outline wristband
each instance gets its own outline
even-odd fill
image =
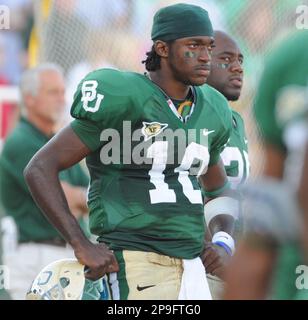
[[[216,244],[224,248],[228,253],[228,254],[233,255],[235,251],[235,246],[234,239],[227,233],[222,231],[218,231],[220,232],[215,233],[212,239],[212,243]]]
[[[229,246],[224,243],[224,242],[223,242],[218,241],[214,242],[214,244],[219,246],[223,248],[224,248],[228,255],[232,256],[232,252]]]

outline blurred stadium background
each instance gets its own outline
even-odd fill
[[[197,4],[208,10],[215,29],[224,30],[236,38],[245,56],[245,81],[242,96],[233,106],[241,112],[246,122],[246,128],[249,141],[251,168],[251,176],[257,176],[263,168],[262,151],[252,114],[252,106],[256,88],[265,57],[273,45],[278,34],[282,37],[289,32],[295,31],[296,9],[298,5],[308,5],[308,0],[193,0],[189,1],[151,0],[8,0],[0,1],[2,5],[7,5],[10,10],[10,30],[0,30],[0,151],[2,142],[12,128],[18,115],[18,84],[21,72],[26,68],[46,61],[58,63],[64,69],[67,81],[67,119],[69,119],[69,108],[75,88],[84,75],[95,68],[112,67],[126,70],[145,71],[141,62],[151,46],[150,33],[153,14],[161,7],[178,2]]]

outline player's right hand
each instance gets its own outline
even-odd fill
[[[210,242],[206,242],[204,250],[202,254],[201,255],[201,259],[205,268],[206,272],[215,276],[219,277],[220,279],[224,280],[224,276],[226,267],[230,260],[230,255],[228,255],[224,248],[221,247],[215,244]]]
[[[76,257],[81,264],[86,266],[85,271],[85,278],[94,281],[99,279],[107,273],[114,272],[119,272],[119,267],[115,257],[112,251],[108,249],[106,245],[102,243],[98,244],[94,244],[90,242],[83,244],[78,246],[74,248],[74,252]]]

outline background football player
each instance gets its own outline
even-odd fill
[[[221,31],[214,31],[215,45],[212,52],[211,71],[207,80],[207,84],[213,87],[223,94],[229,102],[235,102],[240,98],[243,82],[244,71],[243,70],[244,56],[235,40],[227,34]],[[236,189],[241,184],[248,178],[249,174],[248,150],[244,122],[241,115],[230,105],[232,112],[232,123],[233,125],[231,135],[226,147],[223,151],[221,155],[226,171],[227,175],[232,187]]]
[[[240,98],[243,82],[243,65],[244,57],[240,49],[235,40],[225,33],[221,31],[214,31],[215,45],[212,52],[211,71],[206,83],[213,87],[223,94],[229,102],[236,101]],[[232,108],[232,129],[231,134],[226,146],[221,155],[225,168],[226,172],[232,188],[237,189],[239,185],[245,182],[249,175],[249,165],[247,140],[245,130],[244,122],[240,114]],[[223,292],[223,285],[220,279],[208,273],[209,286],[214,299],[222,298]],[[239,238],[242,231],[242,219],[240,216],[236,223],[235,238]],[[207,233],[208,239],[211,240],[211,235]]]
[[[226,299],[263,299],[268,297],[276,299],[300,299],[305,298],[305,290],[296,286],[298,274],[296,272],[298,266],[303,265],[307,262],[308,206],[307,194],[308,172],[308,155],[307,151],[308,125],[307,83],[308,65],[306,54],[308,47],[308,32],[304,30],[291,35],[273,51],[267,60],[257,93],[255,108],[255,114],[264,142],[266,159],[263,179],[246,187],[244,192],[247,203],[247,209],[245,213],[247,220],[245,227],[247,233],[239,246],[228,271]]]

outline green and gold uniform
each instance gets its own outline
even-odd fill
[[[202,199],[197,177],[197,173],[218,162],[220,154],[229,138],[232,124],[230,110],[224,97],[210,86],[194,87],[195,102],[188,120],[183,122],[167,103],[167,98],[160,88],[144,75],[107,69],[102,69],[91,73],[81,82],[75,95],[70,115],[77,119],[70,125],[79,137],[93,152],[86,159],[91,178],[89,194],[90,222],[91,231],[115,250],[132,250],[157,253],[168,256],[189,259],[199,256],[203,248],[204,230],[204,219]],[[136,161],[136,154],[142,157],[144,161]],[[112,162],[108,163],[107,155],[112,156]],[[191,168],[196,174],[189,174]]]
[[[224,164],[226,172],[230,182],[233,189],[235,189],[241,184],[243,184],[249,175],[249,166],[248,151],[247,140],[245,130],[244,122],[240,114],[234,110],[232,110],[232,130],[229,141],[226,146],[221,155],[222,160]]]
[[[264,141],[278,148],[287,155],[285,182],[289,188],[289,194],[293,193],[300,178],[303,158],[303,150],[305,150],[308,122],[307,94],[308,72],[308,61],[305,54],[308,50],[308,32],[305,29],[292,35],[273,51],[266,62],[264,71],[257,94],[255,109],[256,118]],[[297,235],[294,228],[293,237],[281,235],[278,242],[281,244],[275,273],[273,289],[273,297],[276,299],[292,299],[299,295],[303,298],[301,290],[297,290],[295,283],[298,276],[295,271],[298,265],[304,264],[299,243],[299,232]],[[267,220],[268,225],[274,224],[271,221]],[[281,228],[281,233],[288,228]],[[291,211],[287,214],[294,215],[294,212]],[[282,219],[279,221],[286,221],[286,219]],[[277,215],[280,214],[278,209]]]
[[[232,130],[229,139],[225,148],[221,154],[221,157],[232,189],[237,190],[248,179],[250,167],[248,153],[248,142],[246,137],[244,121],[239,113],[232,109]],[[239,213],[239,217],[236,221],[235,224],[234,238],[236,242],[239,240],[242,235],[243,231],[243,220],[242,209]]]

